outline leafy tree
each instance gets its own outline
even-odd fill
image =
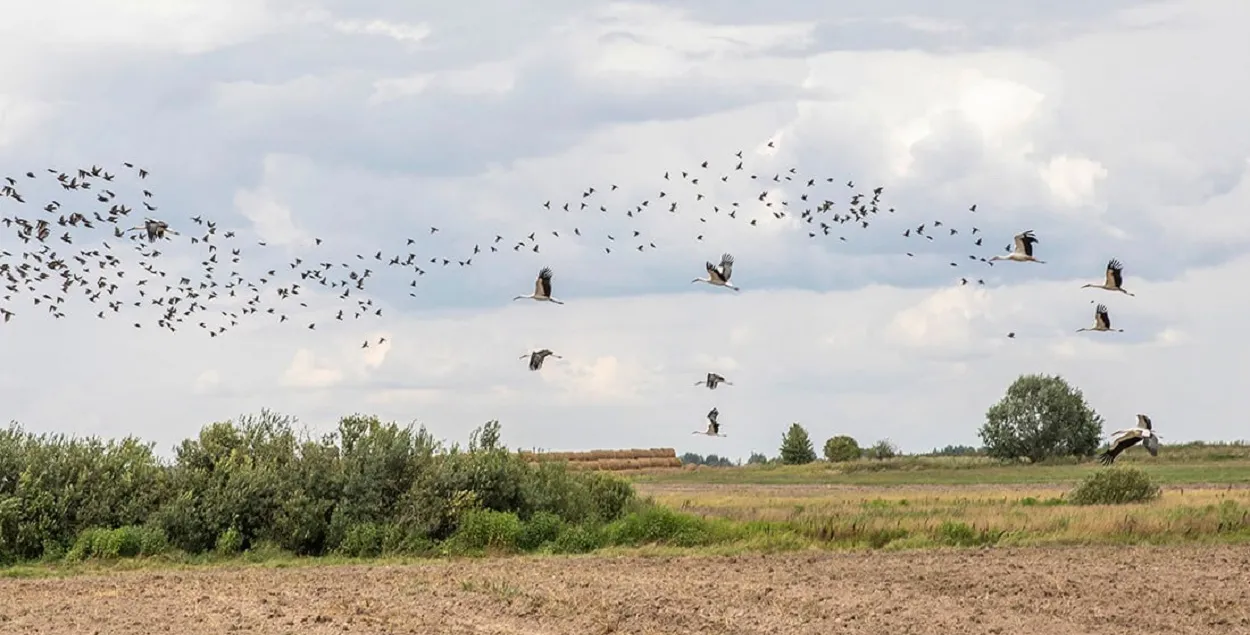
[[[703,464],[703,457],[696,453],[687,452],[680,456],[680,460],[683,465],[699,465]]]
[[[680,459],[683,464],[701,465],[715,467],[728,467],[735,465],[730,459],[713,454],[702,456],[696,453],[684,453]]]
[[[752,452],[749,457],[747,461],[748,465],[764,464],[768,463],[768,457],[762,453]]]
[[[782,464],[793,465],[810,463],[816,460],[816,455],[808,433],[798,422],[792,424],[787,432],[783,436],[779,452]]]
[[[888,439],[882,439],[869,448],[867,453],[870,458],[881,460],[893,458],[899,454],[898,448],[893,442]]]
[[[987,454],[992,457],[1006,459],[1028,458],[1035,462],[1051,457],[1066,456],[1092,456],[1099,446],[1103,419],[1087,405],[1080,390],[1070,386],[1061,376],[1021,375],[1008,389],[1003,399],[988,409],[985,422],[979,432]]]
[[[862,454],[862,450],[855,439],[846,435],[839,435],[830,438],[826,441],[823,448],[823,452],[825,459],[831,462],[843,462],[856,460],[860,458]]]

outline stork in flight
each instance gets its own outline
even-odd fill
[[[1136,295],[1122,288],[1123,268],[1122,264],[1116,259],[1113,259],[1108,262],[1106,270],[1106,278],[1104,283],[1100,285],[1091,283],[1083,285],[1082,288],[1095,288],[1113,291],[1117,291],[1132,296]]]
[[[739,288],[728,283],[731,277],[734,260],[733,255],[726,253],[722,255],[719,267],[710,262],[706,262],[706,269],[708,273],[708,278],[695,278],[690,283],[701,282],[717,286],[727,287],[736,291],[740,291]]]
[[[529,295],[514,296],[513,300],[526,299],[532,299],[536,301],[545,301],[557,304],[565,304],[551,296],[551,287],[552,271],[548,266],[541,269],[535,282],[534,293]]]
[[[1111,323],[1106,306],[1102,304],[1097,304],[1095,311],[1095,324],[1093,327],[1077,329],[1077,332],[1090,331],[1108,331],[1123,332],[1123,329],[1115,329],[1111,328]]]
[[[727,381],[724,377],[716,373],[710,372],[706,375],[706,379],[695,383],[694,386],[705,385],[710,389],[716,389],[719,384],[723,383],[727,385],[733,385],[732,382]]]
[[[178,235],[177,231],[170,229],[165,221],[160,221],[152,219],[145,219],[144,224],[127,230],[127,232],[134,231],[145,230],[149,243],[153,243],[159,238],[165,238],[167,233],[170,234]]]
[[[713,436],[722,437],[726,436],[719,433],[720,425],[718,421],[719,410],[715,407],[707,413],[708,425],[705,431],[693,431],[692,434],[701,434],[709,436]]]
[[[1004,260],[1020,262],[1034,262],[1045,265],[1045,261],[1038,260],[1033,255],[1033,245],[1039,241],[1033,234],[1033,230],[1027,230],[1014,236],[1014,250],[1006,256],[994,256],[989,259],[989,262]]]
[[[1113,441],[1110,448],[1097,456],[1102,465],[1111,465],[1119,454],[1130,447],[1140,442],[1145,447],[1152,457],[1158,454],[1160,436],[1153,432],[1151,418],[1143,414],[1137,414],[1137,427],[1120,430],[1112,432]]]
[[[521,359],[529,357],[529,370],[534,371],[540,370],[546,358],[549,356],[559,359],[563,357],[547,349],[543,349],[520,356]]]

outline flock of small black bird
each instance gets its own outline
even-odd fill
[[[216,337],[239,325],[247,316],[264,315],[285,323],[297,313],[293,306],[309,308],[303,297],[318,287],[332,292],[349,305],[332,316],[337,320],[381,315],[383,308],[366,295],[366,284],[385,268],[407,271],[410,296],[416,297],[418,281],[436,268],[472,266],[479,254],[506,251],[540,253],[543,240],[564,239],[592,240],[596,234],[605,255],[624,242],[639,253],[662,248],[636,228],[619,237],[611,231],[594,231],[594,217],[559,219],[572,230],[536,230],[507,243],[501,234],[458,257],[427,253],[438,248],[424,240],[408,236],[393,252],[359,253],[344,263],[310,253],[246,275],[243,263],[246,253],[269,246],[262,240],[247,246],[237,233],[199,215],[173,222],[155,202],[149,171],[126,161],[118,171],[96,165],[70,170],[52,168],[6,177],[0,193],[0,316],[5,324],[24,312],[21,300],[57,319],[65,317],[75,290],[97,307],[92,310],[102,320],[132,308],[155,309],[155,326],[173,331],[195,325]],[[896,212],[880,205],[881,186],[863,194],[847,181],[843,208],[816,188],[836,181],[831,177],[802,177],[794,167],[771,175],[747,172],[740,152],[719,171],[707,161],[690,170],[663,173],[664,184],[651,196],[626,204],[608,198],[618,185],[589,186],[574,201],[542,204],[542,209],[637,218],[645,214],[691,215],[701,223],[738,221],[751,226],[792,217],[807,227],[808,237],[848,241],[849,229],[868,229],[882,215]],[[762,185],[754,201],[712,204],[713,193],[700,186],[750,178]],[[941,228],[946,237],[956,237],[961,231],[937,220],[908,229],[903,236],[934,240],[933,229]],[[49,178],[64,191],[45,203],[29,202],[26,191]],[[142,214],[117,194],[127,176],[137,188]],[[200,265],[183,272],[165,264],[170,260],[198,259]],[[802,186],[795,201],[782,198],[781,187]],[[431,226],[426,236],[431,242],[441,229]],[[140,318],[133,322],[136,329],[153,322]],[[710,283],[719,285],[717,274],[709,267]],[[314,250],[326,242],[316,237],[309,246]],[[309,321],[305,328],[316,329],[316,321]],[[980,248],[980,237],[968,241]],[[970,260],[988,261],[972,253]],[[703,232],[693,238],[702,243]]]
[[[740,151],[722,164],[706,161],[686,170],[664,172],[662,186],[640,200],[621,202],[615,183],[587,187],[574,200],[542,203],[543,215],[558,214],[563,230],[535,230],[506,243],[503,235],[476,244],[462,258],[428,253],[437,247],[425,243],[441,231],[432,225],[422,239],[406,237],[390,252],[359,253],[347,263],[309,253],[246,275],[243,270],[244,242],[235,231],[220,228],[218,222],[196,215],[171,225],[155,203],[147,170],[125,161],[117,172],[97,165],[65,171],[53,167],[4,178],[0,195],[0,325],[19,316],[21,299],[56,319],[63,318],[75,290],[93,304],[97,319],[107,319],[131,308],[155,309],[155,326],[174,331],[194,324],[216,338],[251,316],[267,316],[282,324],[309,307],[302,297],[321,287],[347,305],[332,316],[336,321],[382,315],[383,308],[366,295],[366,283],[387,268],[407,272],[409,295],[415,297],[419,279],[438,268],[472,266],[479,254],[507,251],[541,253],[540,238],[590,240],[599,235],[599,246],[608,256],[621,247],[642,253],[663,248],[637,228],[614,232],[595,227],[600,218],[616,215],[621,219],[687,215],[703,224],[738,222],[754,228],[770,222],[796,223],[812,240],[850,241],[851,230],[868,230],[896,214],[896,208],[882,204],[883,186],[862,193],[853,181],[846,181],[841,195],[823,189],[841,181],[832,176],[801,175],[795,166],[771,173],[749,171]],[[1038,240],[1030,230],[1016,235],[1007,255],[981,256],[984,237],[972,220],[954,224],[935,219],[906,226],[900,237],[913,241],[962,240],[970,250],[967,261],[992,265],[997,261],[1034,262],[1033,246]],[[706,262],[707,277],[691,280],[732,289],[733,256],[725,252],[718,263]],[[720,202],[713,187],[730,182],[755,182],[760,192],[748,201]],[[552,296],[552,269],[543,267],[535,281],[534,293],[514,298],[564,304]],[[55,199],[35,204],[26,198],[27,185],[50,179],[64,191]],[[143,220],[115,192],[122,189],[116,177],[124,172],[141,201]],[[1114,259],[1108,264],[1106,284],[1089,286],[1122,292],[1122,265]],[[172,273],[163,264],[170,258],[183,261],[192,256],[200,263],[193,271]],[[527,354],[530,370],[539,371],[547,357],[561,357],[544,348]],[[1093,330],[1112,330],[1106,308],[1098,304]],[[718,410],[711,409],[705,434],[719,436]],[[726,378],[711,372],[700,384],[714,390]],[[984,278],[963,275],[958,283],[984,285]],[[325,241],[316,237],[308,247],[316,251]],[[170,255],[160,251],[167,241],[173,241]],[[695,232],[694,242],[703,243],[705,233]],[[129,252],[134,254],[137,267],[128,266]],[[245,250],[269,247],[264,240]],[[902,250],[907,257],[914,257],[919,249]],[[135,329],[144,327],[143,319],[133,322]],[[966,212],[977,214],[975,203]],[[903,227],[901,219],[888,225]],[[316,320],[304,326],[315,330]]]

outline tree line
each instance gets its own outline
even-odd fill
[[[1020,375],[1010,386],[1002,399],[987,410],[984,423],[980,428],[981,447],[950,445],[927,453],[932,456],[983,456],[1006,460],[1028,459],[1033,462],[1065,456],[1092,457],[1101,447],[1103,419],[1086,401],[1082,392],[1057,375]],[[890,439],[883,439],[867,447],[861,447],[855,438],[845,435],[838,435],[827,439],[822,446],[821,457],[830,462],[893,458],[901,452]],[[818,460],[816,449],[806,428],[796,422],[783,434],[777,457],[772,459],[754,452],[747,463],[807,464]],[[719,463],[710,463],[696,455],[689,455],[694,463],[708,465],[731,464],[727,459],[716,457]]]

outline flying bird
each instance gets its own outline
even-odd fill
[[[715,407],[707,413],[708,425],[705,431],[693,431],[692,434],[703,434],[709,436],[726,436],[720,434],[719,431],[720,425],[718,421],[719,410]]]
[[[1118,260],[1112,259],[1107,263],[1105,283],[1099,285],[1091,283],[1083,285],[1082,288],[1095,288],[1124,293],[1131,296],[1136,295],[1122,288],[1123,266]]]
[[[1111,323],[1106,306],[1102,304],[1097,304],[1095,311],[1095,325],[1092,327],[1078,329],[1077,332],[1090,331],[1110,331],[1123,332],[1123,329],[1115,329],[1111,328]]]
[[[1140,442],[1152,456],[1157,456],[1160,436],[1153,432],[1151,418],[1143,414],[1137,414],[1137,427],[1115,431],[1110,435],[1114,438],[1110,448],[1097,456],[1102,465],[1111,465],[1119,454],[1130,447]]]
[[[731,254],[725,252],[722,256],[719,266],[713,265],[710,261],[706,263],[706,269],[708,273],[708,278],[695,278],[690,283],[701,282],[717,286],[721,286],[730,288],[738,292],[741,289],[728,283],[731,277],[734,260]]]
[[[1014,250],[1005,257],[996,255],[990,258],[989,261],[1009,260],[1010,261],[1023,262],[1027,261],[1045,264],[1045,261],[1040,261],[1033,256],[1033,245],[1038,242],[1031,229],[1014,236]]]
[[[532,299],[536,301],[546,301],[558,304],[565,304],[551,296],[551,288],[552,272],[550,268],[545,267],[541,269],[535,282],[535,289],[533,294],[516,296],[512,300],[527,299]]]
[[[144,224],[127,230],[126,232],[144,230],[149,243],[153,243],[159,238],[165,238],[166,233],[178,235],[178,232],[169,228],[167,222],[150,219],[145,219]]]
[[[716,389],[719,383],[723,383],[727,385],[733,385],[732,382],[727,381],[724,377],[716,373],[709,372],[704,380],[695,383],[696,386],[705,385],[710,389]]]
[[[521,359],[529,357],[529,370],[534,371],[540,370],[545,360],[549,356],[554,357],[558,359],[562,357],[548,349],[543,349],[520,356]]]

